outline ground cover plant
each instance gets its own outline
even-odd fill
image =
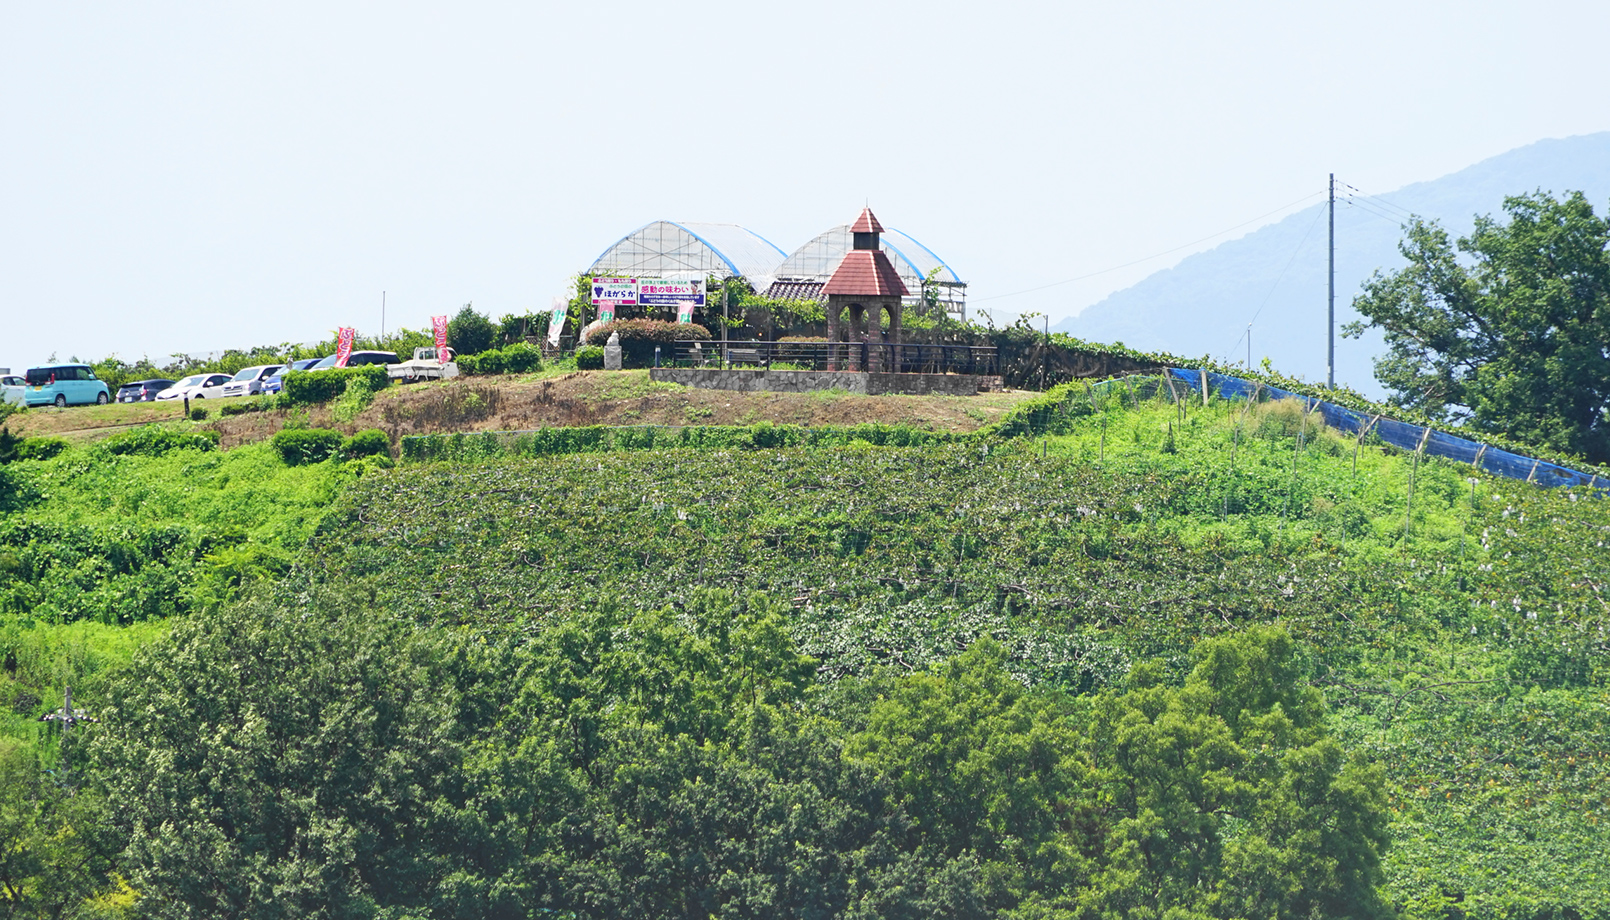
[[[332,914],[526,916],[536,907],[581,916],[705,916],[719,909],[759,915],[1095,917],[1104,915],[1516,917],[1610,917],[1610,885],[1600,857],[1610,840],[1604,541],[1610,529],[1604,500],[1501,480],[1329,432],[1297,403],[1173,402],[1166,389],[1137,382],[1051,393],[977,435],[906,445],[834,438],[815,448],[779,437],[640,450],[465,451],[386,468],[333,440],[331,459],[290,466],[267,443],[223,452],[177,442],[124,453],[81,447],[0,467],[13,496],[0,525],[21,541],[56,600],[15,599],[5,611],[19,713],[4,729],[61,779],[50,793],[17,771],[16,812],[100,833],[107,862],[82,861],[80,892],[161,916],[169,905],[254,916],[270,899]],[[102,721],[61,748],[31,722],[70,679]],[[241,557],[195,542],[226,527],[245,536]],[[138,618],[121,616],[141,596],[161,601]],[[66,816],[62,788],[91,808]],[[149,563],[138,540],[171,550]]]

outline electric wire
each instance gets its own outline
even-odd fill
[[[1296,247],[1286,265],[1273,283],[1239,337],[1224,354],[1225,363],[1230,363],[1232,355],[1245,339],[1250,329],[1270,300],[1281,282],[1304,248],[1319,220],[1326,213],[1325,209],[1319,209]]]
[[[1322,192],[1315,192],[1282,206],[1236,225],[1197,240],[1146,257],[1091,273],[1036,287],[1007,293],[972,299],[971,303],[979,303],[1027,294],[1087,279],[1144,263],[1198,245],[1259,221],[1303,203],[1314,197],[1326,194]]]

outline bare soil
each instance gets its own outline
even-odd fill
[[[648,371],[590,372],[471,378],[388,387],[358,414],[342,413],[337,404],[218,417],[218,409],[237,400],[203,400],[213,417],[199,424],[182,420],[182,405],[167,402],[64,409],[33,409],[9,419],[13,432],[26,436],[53,435],[76,441],[90,441],[152,421],[217,430],[224,449],[265,439],[289,424],[330,428],[349,433],[370,428],[383,429],[394,439],[413,434],[591,425],[738,425],[762,422],[815,426],[880,422],[951,432],[971,431],[996,420],[1032,393],[1024,391],[991,392],[974,396],[867,396],[838,391],[807,393],[746,393],[706,390],[649,381]]]

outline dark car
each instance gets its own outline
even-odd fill
[[[173,386],[176,381],[169,379],[152,379],[126,383],[117,390],[116,402],[127,403],[145,401],[154,401],[159,393]]]
[[[380,351],[352,351],[347,359],[346,367],[356,367],[368,365],[386,365],[398,363],[398,358],[395,353]],[[308,369],[312,371],[324,370],[336,366],[337,355],[332,354],[321,359]]]
[[[283,387],[283,375],[291,370],[304,371],[318,363],[320,359],[301,359],[292,362],[264,381],[262,388],[262,393],[275,394],[280,392]]]

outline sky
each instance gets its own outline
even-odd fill
[[[324,338],[343,324],[368,334],[396,326],[419,327],[468,303],[489,316],[545,310],[568,279],[623,235],[655,219],[740,223],[789,251],[870,205],[884,223],[922,240],[967,280],[974,310],[1064,318],[1143,277],[1321,199],[1328,175],[1378,195],[1541,139],[1610,130],[1599,44],[1610,31],[1610,5],[1599,2],[1047,2],[579,3],[0,3],[0,366],[23,367],[49,359],[151,358]]]

